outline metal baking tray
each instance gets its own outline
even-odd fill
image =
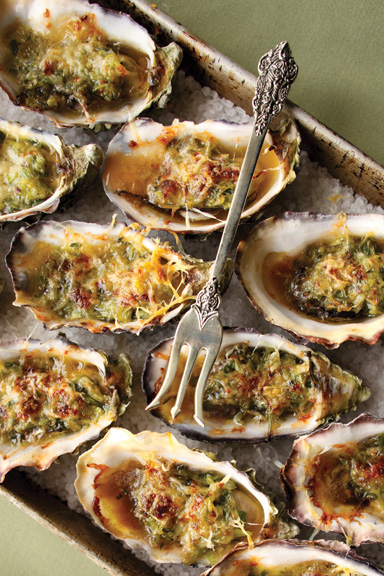
[[[36,486],[20,472],[12,470],[0,488],[0,494],[45,526],[81,551],[112,575],[119,576],[145,576],[153,574],[153,570],[135,557],[116,540],[112,539],[85,517],[69,509],[62,501]],[[155,36],[159,44],[175,41],[184,49],[182,68],[202,85],[207,85],[251,115],[251,105],[256,77],[207,44],[145,0],[106,0],[100,3],[106,7],[127,12]],[[302,147],[307,150],[311,158],[326,168],[335,177],[358,193],[366,197],[371,204],[384,206],[384,168],[292,102],[285,103],[285,112],[297,122],[302,138]]]

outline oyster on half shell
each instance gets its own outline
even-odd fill
[[[0,344],[0,483],[8,471],[17,466],[32,466],[40,470],[46,469],[60,455],[74,451],[78,446],[88,440],[95,438],[125,410],[131,394],[132,371],[126,355],[121,354],[117,360],[111,359],[103,352],[79,346],[60,337],[44,343],[37,340],[19,340]]]
[[[62,197],[70,192],[78,185],[86,185],[95,177],[103,162],[103,153],[100,147],[94,143],[81,147],[65,144],[60,136],[23,126],[17,122],[9,122],[0,118],[0,222],[17,221],[39,213],[51,213],[56,210]]]
[[[131,227],[127,227],[120,223],[105,226],[75,221],[58,222],[44,221],[21,229],[14,238],[11,249],[7,257],[7,265],[11,272],[16,296],[14,305],[27,307],[50,329],[66,326],[82,326],[93,332],[115,332],[126,331],[138,333],[147,327],[164,324],[174,318],[195,301],[197,294],[209,279],[212,262],[206,262],[175,251],[167,244],[161,245],[158,239],[151,239]],[[222,291],[227,286],[232,270],[232,262],[228,261],[221,283]]]
[[[384,420],[375,418],[367,414],[363,414],[348,424],[334,424],[299,439],[295,442],[290,457],[280,473],[287,498],[287,508],[291,516],[301,522],[325,531],[339,532],[345,535],[349,544],[357,546],[365,542],[384,542]]]
[[[315,541],[282,540],[278,541],[266,541],[257,545],[253,548],[247,548],[243,546],[238,546],[226,556],[215,566],[201,576],[282,576],[301,576],[305,575],[338,576],[381,576],[383,572],[371,564],[365,559],[357,555],[347,546],[340,542],[334,541]]]
[[[213,459],[213,455],[189,449],[170,434],[163,434],[147,431],[134,435],[123,428],[112,428],[102,440],[78,459],[75,486],[80,502],[98,525],[124,541],[131,548],[144,549],[156,562],[182,562],[187,564],[212,565],[238,542],[247,542],[253,547],[253,542],[268,538],[283,537],[296,532],[295,527],[288,525],[276,516],[277,511],[268,498],[255,484],[250,475],[237,469],[228,462],[219,462]]]
[[[198,357],[179,415],[173,420],[170,412],[176,397],[187,356],[187,350],[182,349],[182,357],[175,380],[167,396],[160,407],[151,412],[187,436],[210,441],[239,441],[256,442],[278,437],[305,434],[313,430],[330,419],[338,417],[369,397],[370,393],[353,374],[332,363],[322,354],[273,334],[264,335],[249,329],[231,329],[225,328],[221,349],[208,378],[203,399],[204,429],[194,421],[194,393],[204,356]],[[148,353],[142,379],[142,385],[149,403],[153,400],[162,384],[173,342],[172,338],[162,342]]]
[[[104,188],[110,200],[120,207],[127,216],[143,225],[158,229],[170,230],[179,233],[207,234],[224,227],[228,212],[252,129],[251,123],[242,125],[221,121],[207,120],[200,124],[175,120],[171,126],[165,126],[145,117],[125,125],[113,139],[108,148],[103,176]],[[298,162],[298,155],[300,138],[293,121],[281,115],[266,136],[241,219],[248,219],[256,215],[288,184],[295,178],[294,168]]]
[[[55,125],[61,126],[113,124],[129,121],[154,103],[163,106],[171,90],[171,79],[182,58],[182,49],[173,43],[163,48],[157,47],[147,31],[131,19],[128,14],[104,9],[98,5],[79,0],[0,0],[1,21],[0,26],[0,84],[15,104],[46,114]]]
[[[330,215],[288,212],[261,222],[239,245],[236,262],[236,272],[252,304],[271,322],[306,340],[320,343],[330,348],[337,347],[346,340],[360,340],[368,344],[375,344],[384,330],[384,216],[375,214],[351,215]]]

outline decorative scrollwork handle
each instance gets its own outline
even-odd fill
[[[280,111],[289,91],[291,85],[297,76],[298,68],[291,54],[290,48],[288,42],[281,42],[277,47],[271,50],[260,59],[258,68],[260,74],[256,81],[255,94],[253,101],[253,107],[256,120],[255,125],[255,131],[257,135],[261,135],[267,127],[272,117],[276,115]]]
[[[261,150],[268,125],[275,114],[280,111],[290,88],[298,73],[298,68],[291,54],[290,48],[287,42],[281,42],[277,47],[271,50],[260,59],[259,64],[260,75],[257,80],[253,102],[255,122],[228,215],[217,254],[211,273],[211,279],[199,293],[193,306],[198,316],[199,325],[201,330],[210,318],[217,316],[221,301],[218,281],[221,277],[228,257],[253,176],[256,164]]]
[[[204,326],[210,318],[218,315],[221,302],[218,279],[212,278],[198,294],[195,303],[191,306],[196,310],[198,317],[200,330],[202,330]]]

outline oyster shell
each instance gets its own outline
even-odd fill
[[[249,329],[231,329],[225,328],[220,351],[206,384],[203,401],[204,417],[204,429],[193,420],[194,390],[204,358],[201,354],[197,361],[178,417],[173,421],[170,411],[180,383],[187,355],[186,350],[170,392],[163,404],[151,412],[187,436],[210,441],[239,441],[258,442],[277,437],[304,434],[351,409],[355,409],[358,402],[366,400],[370,393],[353,374],[332,363],[323,355],[273,334],[264,335]],[[148,353],[141,383],[150,403],[161,387],[174,339],[170,339],[162,342]]]
[[[327,531],[340,532],[346,536],[348,543],[357,546],[364,542],[384,542],[384,500],[383,496],[384,444],[384,420],[375,418],[367,414],[363,414],[348,424],[334,424],[299,439],[294,444],[290,457],[280,473],[287,498],[287,507],[291,516],[303,523]]]
[[[62,197],[72,191],[74,187],[80,184],[84,185],[95,177],[103,162],[103,153],[100,147],[95,144],[79,147],[65,144],[62,138],[53,134],[33,129],[15,122],[9,122],[0,118],[0,222],[17,221],[42,212],[51,213],[56,210]]]
[[[45,343],[37,340],[19,340],[0,344],[0,369],[1,373],[0,388],[0,483],[8,471],[17,466],[32,466],[40,470],[46,469],[60,455],[73,451],[85,441],[95,438],[125,410],[131,394],[132,371],[126,355],[121,354],[117,360],[112,360],[102,352],[78,346],[60,336]]]
[[[7,264],[11,272],[16,296],[14,305],[27,307],[50,329],[66,326],[83,326],[92,332],[127,331],[138,333],[146,327],[164,324],[174,318],[195,300],[195,296],[208,280],[212,263],[196,259],[180,253],[154,239],[145,236],[136,230],[119,223],[109,226],[104,226],[74,221],[61,222],[45,221],[20,230],[16,235],[7,258]],[[229,260],[222,281],[222,289],[226,287],[232,271],[232,264]]]
[[[252,304],[271,322],[306,340],[320,343],[330,348],[337,347],[346,340],[360,340],[368,344],[376,343],[384,329],[384,280],[381,271],[384,265],[384,216],[375,214],[363,215],[328,215],[290,212],[262,221],[238,246],[236,272]]]
[[[132,548],[145,549],[156,562],[183,562],[189,564],[208,565],[214,563],[238,541],[257,541],[267,537],[281,536],[293,529],[276,518],[276,511],[267,496],[257,488],[247,473],[240,471],[228,462],[216,462],[209,454],[189,449],[170,434],[162,434],[146,431],[134,435],[123,428],[112,428],[102,440],[78,459],[75,486],[80,502],[98,525],[122,540]]]
[[[237,547],[225,557],[215,566],[201,576],[279,576],[283,574],[287,576],[299,576],[305,574],[318,574],[324,576],[346,575],[363,576],[378,576],[384,573],[365,559],[357,555],[341,542],[333,541],[311,541],[285,540],[275,541],[271,540],[260,543],[253,548]]]
[[[176,121],[170,126],[165,126],[144,117],[125,125],[113,139],[108,148],[103,176],[104,188],[108,196],[127,216],[143,225],[158,229],[170,230],[179,233],[210,233],[224,226],[252,128],[251,124],[238,125],[233,123],[208,120],[200,124]],[[299,137],[296,127],[291,120],[283,116],[267,134],[257,166],[242,219],[253,217],[295,178],[294,166],[298,163]]]
[[[99,5],[80,0],[20,0],[16,3],[11,0],[1,0],[0,47],[0,83],[14,104],[46,114],[56,126],[66,126],[122,123],[132,119],[155,102],[163,106],[171,90],[170,82],[182,56],[181,48],[173,43],[164,48],[157,47],[146,30],[131,19],[127,14],[104,9]]]

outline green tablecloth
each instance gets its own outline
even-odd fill
[[[267,0],[157,0],[157,5],[196,34],[246,68],[256,74],[258,60],[261,55],[282,40],[288,40],[301,70],[289,96],[293,101],[379,162],[384,165],[384,151],[381,140],[384,134],[384,109],[382,105],[384,89],[384,73],[382,61],[384,50],[384,36],[382,30],[384,19],[384,2],[380,0]],[[106,573],[80,553],[0,497],[0,576],[98,576]]]
[[[384,165],[384,149],[381,139],[384,134],[384,70],[383,66],[384,38],[382,27],[384,20],[384,2],[380,0],[267,0],[160,0],[155,4],[191,31],[247,69],[257,74],[257,64],[260,56],[282,40],[288,40],[299,67],[299,75],[290,92],[290,99],[380,163]]]

